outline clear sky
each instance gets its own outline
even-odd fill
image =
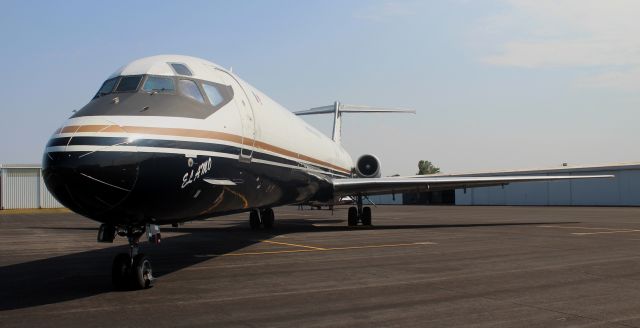
[[[383,163],[383,175],[416,173],[418,159],[429,159],[446,172],[475,171],[515,168],[553,167],[565,162],[574,165],[640,161],[640,2],[632,0],[554,0],[506,1],[500,0],[402,1],[111,1],[0,1],[0,55],[3,77],[0,81],[0,163],[38,163],[48,137],[75,110],[86,104],[106,77],[132,59],[159,54],[184,54],[203,58],[227,67],[292,111],[330,104],[336,99],[346,103],[416,108],[417,115],[348,115],[343,121],[343,143],[354,158],[364,153],[377,154]],[[308,121],[330,135],[331,116],[309,117]]]

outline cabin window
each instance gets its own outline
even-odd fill
[[[217,86],[207,83],[202,83],[203,88],[208,99],[211,104],[215,107],[216,107],[223,103],[225,100],[220,90]]]
[[[151,92],[166,93],[175,91],[175,86],[173,78],[149,76],[144,83],[143,90],[147,92]]]
[[[201,103],[204,103],[204,99],[198,87],[194,81],[190,80],[179,80],[179,85],[180,93],[185,96],[197,101]]]
[[[118,77],[114,77],[116,78],[112,78],[105,81],[94,98],[95,98],[108,94],[112,92],[118,80]]]
[[[192,76],[192,74],[188,67],[186,65],[178,63],[170,63],[170,65],[176,73],[176,74],[181,75],[188,76]]]
[[[127,92],[136,91],[142,79],[142,75],[137,75],[139,76],[128,76],[122,77],[122,78],[116,89],[116,92]]]

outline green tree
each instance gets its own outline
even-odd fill
[[[417,175],[435,174],[440,172],[440,168],[439,168],[434,165],[429,161],[425,160],[420,160],[418,164],[419,171],[418,171]]]

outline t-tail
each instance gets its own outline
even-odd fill
[[[399,108],[393,107],[385,107],[371,106],[355,105],[343,104],[337,101],[332,105],[312,108],[308,110],[298,111],[293,114],[300,115],[329,114],[334,113],[334,122],[332,138],[336,143],[341,143],[341,119],[342,113],[416,113],[416,111],[412,109]]]

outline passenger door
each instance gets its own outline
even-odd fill
[[[246,91],[238,79],[230,73],[217,67],[216,69],[224,73],[225,82],[231,85],[234,91],[234,101],[238,109],[243,131],[242,136],[242,145],[239,160],[247,163],[251,162],[253,152],[253,148],[255,144],[256,131],[253,108],[249,99]]]

